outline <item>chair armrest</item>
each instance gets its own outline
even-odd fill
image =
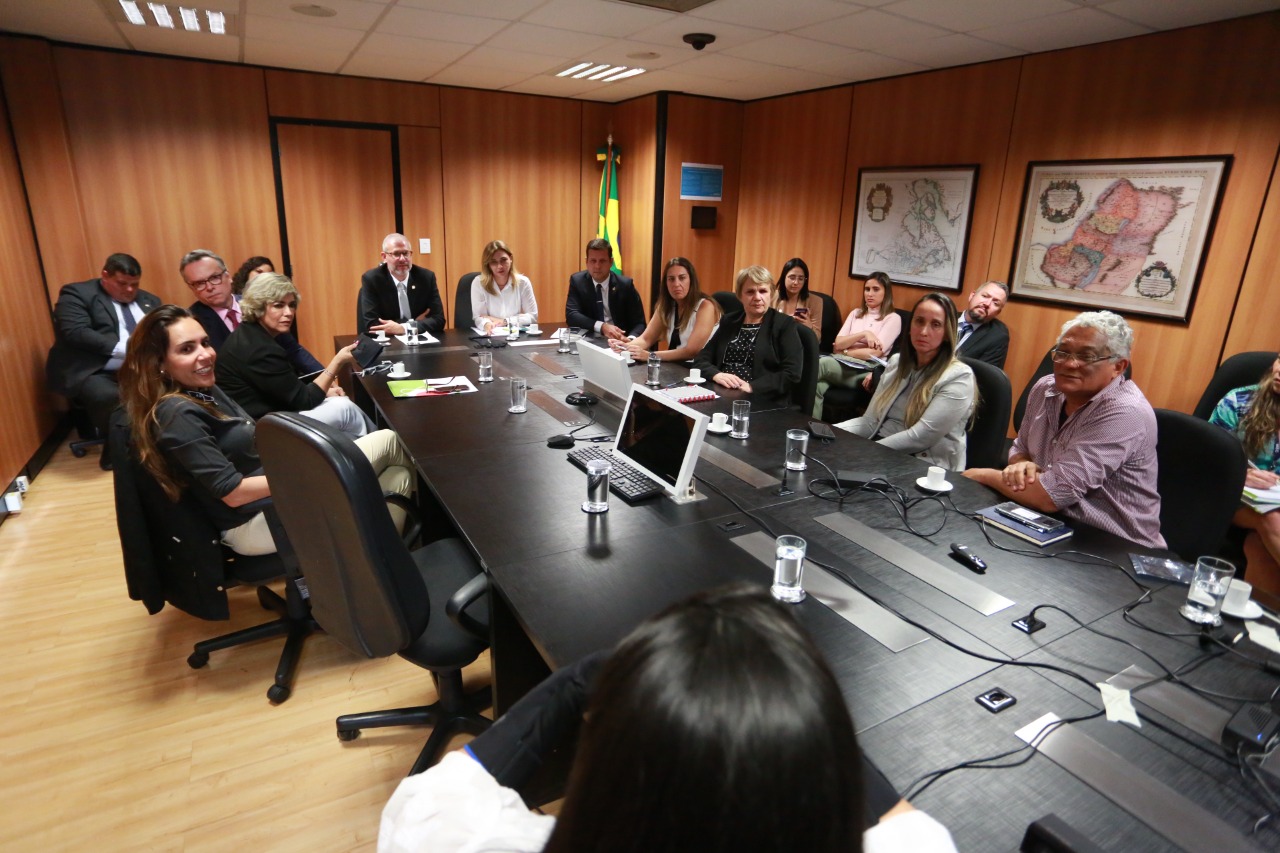
[[[446,603],[446,613],[452,621],[465,631],[486,642],[489,640],[489,626],[467,613],[465,610],[489,590],[489,580],[487,574],[479,573],[456,591]]]
[[[423,529],[423,518],[417,505],[401,494],[395,492],[385,491],[384,496],[385,501],[404,510],[407,516],[405,528],[402,534],[402,539],[406,547],[411,547],[413,542],[417,540]]]

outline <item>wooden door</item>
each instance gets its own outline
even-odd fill
[[[362,273],[378,264],[382,239],[398,229],[399,213],[395,189],[395,142],[392,128],[315,125],[279,122],[275,128],[282,201],[286,272],[300,291],[299,336],[301,343],[324,363],[333,355],[333,335],[355,333],[358,292]]]

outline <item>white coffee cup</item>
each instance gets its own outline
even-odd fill
[[[929,466],[926,482],[928,488],[940,490],[946,488],[947,483],[946,478],[946,469],[939,466]]]
[[[728,415],[722,412],[720,413],[714,413],[712,417],[712,425],[717,429],[722,429],[728,426]]]
[[[405,364],[402,362],[397,362],[392,364],[392,373],[397,375],[405,373]]]
[[[386,330],[380,330],[374,334],[374,339],[379,342],[385,342],[389,339],[385,331]]]
[[[528,333],[532,334],[536,334],[540,333],[540,327],[536,324],[532,324],[527,327]]]
[[[1230,612],[1240,613],[1245,610],[1251,598],[1252,584],[1240,579],[1233,579],[1230,583],[1224,602],[1223,609]]]
[[[701,373],[700,369],[696,368],[691,368],[688,375],[688,379],[695,382],[701,379]]]

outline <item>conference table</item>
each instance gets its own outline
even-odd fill
[[[664,496],[631,505],[612,495],[608,513],[584,514],[585,475],[545,440],[582,424],[579,437],[614,433],[620,414],[615,406],[569,407],[565,395],[583,388],[577,354],[557,354],[555,344],[494,349],[494,383],[477,383],[476,340],[451,330],[435,345],[411,347],[395,342],[382,357],[403,363],[414,379],[467,376],[478,391],[439,397],[395,398],[383,372],[358,378],[354,394],[377,421],[398,431],[422,478],[420,499],[435,530],[464,538],[491,579],[494,712],[501,713],[550,671],[617,642],[642,620],[694,592],[736,581],[770,584],[774,536],[795,533],[808,541],[807,597],[794,612],[828,659],[848,704],[862,748],[901,791],[932,770],[1020,749],[1051,720],[1097,715],[1104,707],[1097,681],[1135,687],[1131,700],[1143,714],[1141,728],[1097,716],[1052,727],[1038,743],[995,763],[1004,769],[964,769],[943,776],[912,801],[948,826],[960,850],[1016,849],[1029,824],[1051,814],[1106,851],[1278,849],[1280,834],[1270,828],[1248,834],[1269,809],[1257,773],[1280,791],[1280,761],[1240,770],[1235,754],[1217,744],[1227,720],[1247,698],[1265,703],[1278,683],[1257,664],[1271,653],[1248,640],[1228,646],[1203,640],[1177,612],[1186,588],[1134,579],[1129,554],[1160,554],[1091,528],[1042,551],[994,529],[985,530],[968,514],[997,502],[996,493],[951,473],[952,491],[931,497],[916,485],[927,464],[839,430],[832,442],[810,441],[808,454],[834,470],[872,472],[900,489],[908,508],[877,490],[836,496],[815,461],[803,472],[784,472],[785,430],[805,427],[808,416],[786,407],[754,410],[747,440],[708,434],[696,471],[699,500],[678,504]],[[990,565],[980,576],[947,557],[953,541],[972,546]],[[531,391],[527,413],[509,414],[509,379],[525,378]],[[689,405],[706,413],[726,412],[741,393],[717,388],[718,399]],[[975,699],[997,687],[1017,701],[994,714]],[[1044,627],[1030,635],[1011,625],[1038,605]],[[687,366],[664,362],[662,384],[680,384]],[[1159,678],[1166,669],[1178,671],[1178,683]]]

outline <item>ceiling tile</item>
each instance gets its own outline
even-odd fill
[[[516,23],[510,25],[500,33],[486,42],[486,47],[505,48],[557,57],[586,59],[593,58],[592,53],[609,43],[609,39],[599,36],[523,23]],[[602,62],[607,60],[602,57],[598,61]]]
[[[0,10],[0,29],[14,33],[37,35],[52,39],[90,45],[119,48],[128,48],[131,34],[147,29],[124,23],[116,24],[94,0],[68,0],[63,3],[6,2]]]
[[[449,67],[447,63],[423,61],[414,62],[377,55],[372,55],[351,59],[339,69],[338,73],[345,75],[417,82],[421,82]]]
[[[738,57],[785,67],[799,67],[827,60],[836,60],[848,52],[848,48],[788,34],[776,34],[745,45],[727,49],[723,53]]]
[[[617,64],[643,67],[649,70],[667,67],[687,60],[690,52],[685,44],[678,48],[668,46],[624,39],[618,39],[606,43],[593,53],[600,58],[600,61],[613,61]],[[659,54],[655,57],[649,56],[632,56],[632,54]]]
[[[295,46],[294,51],[308,49],[317,55],[330,54],[327,58],[331,64],[337,64],[358,45],[365,36],[365,30],[339,28],[285,20],[278,18],[249,15],[244,22],[244,34],[246,39],[284,43],[291,43]]]
[[[776,66],[723,54],[717,54],[696,56],[670,68],[675,73],[689,73],[718,80],[735,80],[764,73],[773,70],[781,70]]]
[[[925,66],[910,62],[869,52],[853,52],[838,60],[821,62],[806,66],[802,69],[832,76],[850,82],[894,76],[928,70]]]
[[[880,48],[881,54],[932,68],[943,68],[1005,58],[1022,54],[1018,49],[972,37],[964,34],[955,34],[940,38],[886,45]]]
[[[617,38],[630,36],[637,32],[679,17],[676,13],[625,3],[602,0],[551,0],[543,6],[525,16],[522,20],[526,23]]]
[[[717,36],[716,41],[705,48],[705,52],[712,53],[760,39],[771,34],[768,30],[745,27],[727,23],[717,23],[710,25],[704,20],[682,16],[665,23],[644,30],[633,35],[637,40],[665,45],[693,53],[694,49],[683,42],[683,35],[696,32],[709,32]]]
[[[724,22],[782,32],[848,15],[854,11],[848,4],[829,0],[789,0],[782,2],[775,0],[717,0],[709,4],[697,8],[684,15],[689,19],[701,19],[718,22]]]
[[[1149,29],[1096,10],[1081,8],[1073,11],[1031,20],[1000,25],[975,31],[971,35],[1028,51],[1045,51],[1127,37],[1147,33]]]
[[[527,79],[518,83],[505,87],[504,91],[526,94],[545,95],[559,97],[576,97],[587,91],[597,88],[601,85],[598,81],[574,80],[545,75],[539,75]]]
[[[1005,23],[1009,23],[1077,9],[1080,5],[1064,0],[967,0],[961,3],[954,0],[900,0],[890,8],[892,13],[956,31],[964,32]]]
[[[432,76],[426,81],[433,84],[471,87],[475,88],[498,89],[520,82],[532,75],[523,71],[479,66],[465,66],[454,64]]]
[[[136,50],[186,57],[231,62],[237,62],[240,58],[240,40],[233,37],[212,35],[207,33],[191,33],[184,30],[170,30],[153,27],[131,27],[130,40]]]
[[[347,57],[346,53],[317,50],[312,46],[293,40],[278,41],[251,38],[245,37],[244,42],[244,50],[245,62],[264,66],[334,73]]]
[[[390,10],[377,27],[379,32],[469,44],[480,44],[508,25],[502,20],[401,7],[397,6]]]
[[[375,32],[367,38],[350,58],[339,68],[339,73],[410,80],[420,80],[437,73],[473,49],[470,45],[401,37]]]
[[[387,7],[385,3],[356,0],[251,0],[251,14],[307,24],[367,30],[372,27]],[[334,10],[337,14],[328,18],[303,15],[293,11],[292,7],[303,2],[311,2]]]
[[[795,30],[792,34],[858,49],[874,50],[884,44],[940,37],[949,34],[949,30],[898,17],[878,10],[867,10],[820,25]]]
[[[1164,29],[1181,27],[1269,11],[1280,7],[1280,0],[1214,0],[1210,3],[1172,3],[1167,0],[1115,0],[1103,7],[1106,12],[1149,27]]]
[[[518,79],[549,72],[554,73],[562,70],[570,64],[565,60],[543,55],[484,45],[474,49],[460,59],[457,64],[472,67],[485,67],[518,72],[524,75]]]
[[[398,0],[397,6],[410,7],[457,14],[491,18],[508,21],[518,20],[526,14],[542,5],[547,0]]]

